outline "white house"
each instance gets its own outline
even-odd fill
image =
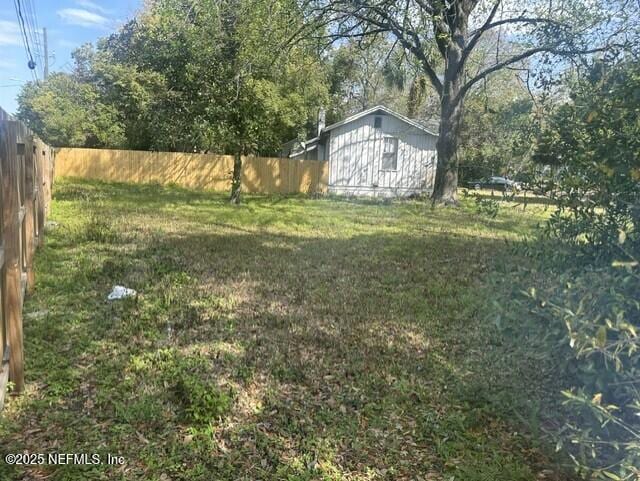
[[[321,112],[317,137],[304,142],[290,141],[283,147],[282,155],[290,158],[324,160],[329,161],[329,172],[328,189],[330,193],[353,195],[384,196],[403,196],[431,192],[435,179],[437,135],[419,123],[382,106],[376,106],[328,126],[324,126],[324,116]]]

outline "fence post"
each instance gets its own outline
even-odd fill
[[[24,231],[25,238],[24,242],[25,252],[25,257],[26,283],[27,292],[32,292],[35,282],[33,263],[35,247],[35,234],[36,230],[35,219],[36,212],[35,205],[35,165],[36,146],[32,136],[28,135],[25,139],[25,150],[24,165],[25,173],[24,178],[25,182],[24,203],[25,212],[24,223]]]
[[[20,205],[18,186],[18,122],[0,122],[0,155],[3,175],[2,204],[4,247],[5,260],[3,269],[2,298],[2,305],[6,330],[7,341],[10,350],[9,369],[9,378],[14,384],[16,392],[21,392],[24,386],[23,334],[22,329],[21,304],[22,299],[21,282],[19,215]]]
[[[8,360],[9,350],[7,344],[6,325],[5,320],[6,318],[2,304],[3,291],[0,294],[0,409],[2,409],[6,385],[8,378]],[[3,201],[2,192],[3,192],[2,171],[7,153],[4,147],[6,132],[4,128],[4,123],[2,119],[3,113],[0,109],[0,201]],[[0,206],[0,291],[4,283],[5,246],[3,232],[4,228],[2,208]]]
[[[44,242],[44,227],[45,205],[45,174],[44,174],[46,162],[45,151],[45,145],[38,139],[34,141],[36,148],[35,165],[36,171],[34,189],[36,200],[36,240],[38,246],[42,246]]]
[[[43,163],[43,186],[44,208],[45,217],[49,212],[51,200],[51,191],[53,184],[53,166],[54,158],[53,149],[47,146],[46,145]]]

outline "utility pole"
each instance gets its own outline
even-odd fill
[[[43,28],[43,37],[44,59],[44,68],[43,75],[44,79],[47,79],[49,71],[49,68],[48,61],[49,63],[48,48],[47,32],[46,28]]]

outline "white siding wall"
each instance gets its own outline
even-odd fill
[[[366,116],[332,130],[329,145],[329,192],[344,194],[392,196],[432,191],[435,175],[436,153],[436,137],[428,134],[390,115],[379,115],[382,119],[382,129],[374,129],[374,113]],[[397,171],[381,171],[383,139],[386,135],[398,138],[398,152]]]

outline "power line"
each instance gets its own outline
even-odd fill
[[[25,51],[29,59],[28,65],[33,77],[36,82],[38,81],[37,73],[35,69],[36,63],[33,57],[32,51],[31,47],[29,43],[29,37],[23,14],[21,5],[20,0],[14,0],[14,5],[15,7],[19,25],[21,31],[23,43],[25,48]]]
[[[22,9],[20,4],[20,0],[14,0],[14,5],[16,10],[16,14],[18,18],[18,22],[21,33],[22,42],[25,48],[25,51],[29,60],[29,68],[34,81],[37,81],[37,76],[35,70],[35,62],[33,58],[25,25],[24,18],[22,14]]]
[[[29,4],[28,0],[22,0],[22,7],[21,12],[26,23],[26,28],[29,39],[30,39],[33,50],[37,58],[37,41],[34,35],[34,30],[33,19],[30,14]]]
[[[25,6],[25,15],[27,22],[29,25],[32,42],[36,59],[36,65],[43,66],[42,49],[38,23],[33,1],[31,0],[21,0]]]
[[[38,22],[34,1],[32,0],[21,0],[25,6],[25,16],[31,31],[30,31],[35,53],[37,64],[44,67],[42,45],[40,34],[40,28]]]

